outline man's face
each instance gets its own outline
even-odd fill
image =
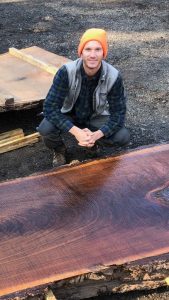
[[[85,44],[85,45],[82,52],[81,57],[83,61],[84,68],[88,69],[92,71],[96,70],[96,73],[99,68],[100,68],[101,62],[103,58],[103,54],[104,56],[102,45],[97,41],[90,41]]]

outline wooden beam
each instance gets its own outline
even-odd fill
[[[15,48],[9,48],[9,54],[25,61],[35,66],[40,68],[49,73],[55,75],[58,70],[58,68],[50,64],[45,63],[42,61],[33,57],[32,55],[29,55],[22,52],[22,51]]]
[[[2,148],[2,150],[0,147],[0,154],[14,150],[27,146],[31,145],[32,144],[37,143],[39,141],[36,137],[35,139],[33,139],[30,141],[25,141],[18,143],[14,145],[10,145],[12,146]]]
[[[12,137],[7,138],[0,140],[0,146],[10,142],[16,141],[14,140],[22,138],[25,136],[23,135],[25,134],[21,133],[17,135]]]
[[[35,133],[33,134],[19,138],[17,138],[11,141],[5,142],[0,145],[0,154],[17,149],[35,143],[39,141],[40,134],[39,133]]]
[[[0,141],[5,139],[17,136],[22,134],[24,137],[23,129],[17,128],[19,129],[16,129],[6,132],[0,134]]]

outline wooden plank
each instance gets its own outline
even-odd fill
[[[25,136],[23,135],[25,134],[21,133],[17,135],[12,137],[7,138],[0,140],[0,146],[5,144],[6,143],[12,142],[17,139],[23,138]]]
[[[19,143],[4,147],[3,146],[0,150],[0,154],[8,152],[14,150],[27,146],[31,146],[30,145],[38,142],[39,140],[36,138],[32,139],[30,140],[32,141],[23,141]]]
[[[40,134],[39,133],[35,133],[30,135],[18,138],[18,137],[9,141],[4,141],[4,143],[1,143],[0,146],[0,154],[13,150],[29,145],[33,143],[35,143],[39,141]]]
[[[19,50],[15,48],[9,48],[9,54],[14,56],[27,62],[35,66],[40,68],[49,73],[53,75],[55,75],[58,70],[59,69],[54,66],[47,64],[40,60],[36,58],[35,58],[31,55],[26,54]]]
[[[98,296],[109,295],[113,293],[124,293],[132,291],[151,290],[156,289],[159,287],[166,287],[167,280],[165,277],[169,270],[169,260],[165,261],[161,256],[160,260],[156,261],[151,259],[145,263],[139,261],[135,262],[135,266],[131,263],[119,266],[112,266],[106,267],[102,266],[95,272],[93,272],[57,282],[51,286],[52,289],[58,300],[77,299],[87,299]]]
[[[14,96],[12,95],[7,91],[3,89],[2,88],[1,86],[0,89],[0,106],[3,106],[8,109],[8,108],[12,108],[14,105]]]
[[[11,109],[12,110],[26,109],[34,107],[38,105],[45,99],[53,80],[54,74],[52,74],[43,69],[38,67],[36,63],[40,61],[42,66],[50,66],[50,70],[56,70],[64,64],[70,60],[68,59],[45,50],[35,46],[29,48],[18,50],[16,49],[22,57],[32,58],[36,62],[35,65],[23,60],[8,53],[0,55],[0,112],[6,111]]]
[[[162,256],[169,255],[169,232],[168,228],[169,216],[169,176],[169,144],[154,147],[131,152],[127,154],[96,161],[68,168],[62,168],[38,175],[6,182],[0,184],[0,264],[0,296],[2,296],[59,280],[66,280],[73,276],[84,276],[98,271],[98,276],[101,269],[107,269],[107,276],[110,282],[111,274],[107,268],[111,266],[115,268],[119,266],[119,269],[130,263],[134,265],[140,260],[153,259],[154,255],[158,260]],[[166,268],[166,273],[163,277],[163,284],[168,272]]]
[[[22,138],[17,138],[17,135],[16,138],[9,142],[4,141],[3,145],[0,147],[1,148],[3,146],[9,146],[13,143],[15,144],[19,142],[26,141],[26,140],[30,141],[35,138],[39,138],[40,136],[41,135],[37,132],[32,134],[25,136],[20,137]]]
[[[23,54],[30,55],[36,59],[42,61],[48,65],[52,65],[56,67],[58,69],[64,64],[71,61],[71,60],[66,57],[59,55],[58,55],[55,53],[50,52],[45,50],[41,48],[36,46],[31,46],[33,47],[25,48],[20,50]]]
[[[132,291],[150,290],[159,288],[160,287],[165,287],[168,285],[166,275],[169,271],[169,255],[163,255],[159,257],[145,259],[122,265],[104,266],[96,267],[97,270],[93,270],[89,273],[76,276],[45,285],[41,285],[30,289],[26,289],[23,291],[10,294],[0,297],[1,300],[13,300],[17,298],[19,300],[27,300],[30,296],[34,299],[45,299],[49,291],[49,296],[51,290],[57,300],[80,299],[82,300],[97,296],[109,295],[113,293],[124,293]]]
[[[23,129],[17,128],[19,129],[16,129],[6,132],[0,134],[0,140],[3,140],[7,138],[14,137],[21,134],[24,136]]]

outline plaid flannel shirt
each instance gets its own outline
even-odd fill
[[[66,114],[61,113],[61,109],[65,98],[68,94],[69,88],[69,83],[67,71],[65,65],[59,69],[54,78],[53,83],[48,93],[43,107],[44,115],[48,121],[61,130],[61,131],[68,132],[74,125],[67,116]],[[107,96],[107,100],[109,104],[109,109],[110,115],[107,122],[103,125],[100,129],[107,138],[119,130],[124,124],[125,117],[126,111],[126,98],[124,94],[124,89],[122,79],[120,73],[113,86]],[[92,104],[93,93],[98,83],[100,75],[100,69],[97,73],[90,81],[88,77],[85,73],[82,66],[81,71],[82,81],[80,93],[77,100],[71,113],[75,116],[77,123],[81,124],[85,124],[89,120],[92,115],[93,111]]]

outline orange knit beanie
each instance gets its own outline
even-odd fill
[[[93,40],[100,42],[100,43],[102,46],[104,54],[104,59],[107,55],[108,49],[107,38],[107,34],[105,30],[97,28],[92,28],[85,31],[86,32],[82,35],[78,48],[78,55],[80,56],[86,43]]]

